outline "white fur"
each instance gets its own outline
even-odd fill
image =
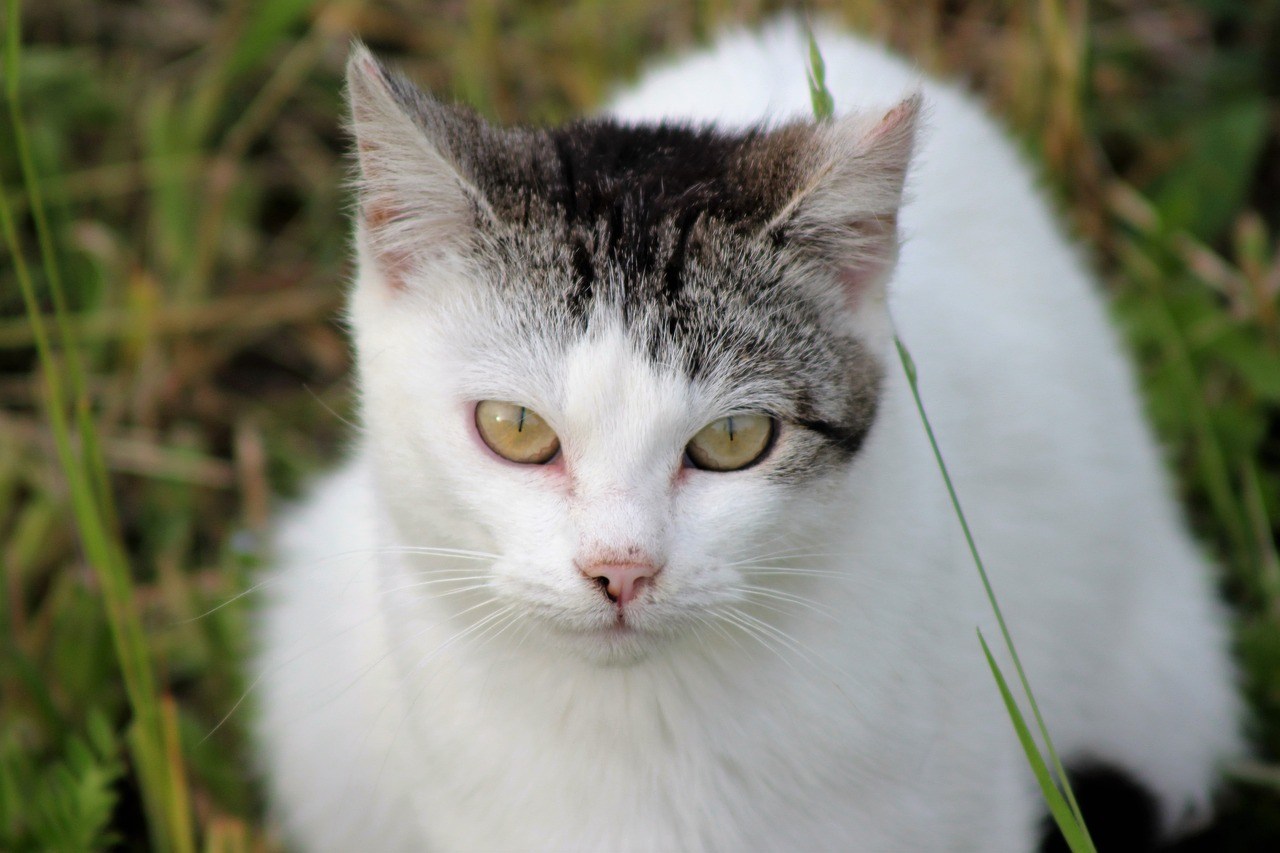
[[[665,462],[697,428],[720,415],[713,398],[634,354],[610,317],[599,317],[589,338],[519,359],[483,324],[490,308],[455,280],[393,293],[365,257],[352,302],[366,429],[351,460],[283,523],[257,660],[258,737],[276,808],[289,836],[306,849],[661,849],[1030,850],[1043,809],[974,634],[999,639],[896,359],[886,344],[887,385],[876,423],[847,476],[802,495],[745,473],[672,479]],[[1183,528],[1127,366],[1088,273],[1055,224],[1011,144],[957,87],[920,79],[905,63],[853,37],[825,32],[820,39],[838,109],[884,108],[921,85],[927,114],[900,221],[906,241],[888,291],[892,315],[918,366],[924,399],[1053,737],[1065,760],[1095,757],[1124,767],[1160,795],[1166,827],[1207,806],[1219,761],[1237,752],[1239,710],[1209,567]],[[790,24],[735,36],[648,75],[614,105],[624,118],[682,117],[734,125],[807,113],[803,39]],[[496,462],[470,434],[463,400],[516,399],[535,407],[561,435],[576,476],[571,492],[555,473]],[[665,562],[661,593],[637,613],[639,637],[610,635],[612,608],[572,567],[584,553],[625,546]],[[748,583],[776,593],[755,598],[755,631],[698,616]],[[499,555],[410,556],[394,550],[411,545]],[[813,571],[783,575],[744,574],[733,562]]]

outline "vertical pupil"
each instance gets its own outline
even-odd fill
[[[734,441],[734,421],[733,417],[727,417],[727,430],[730,442]]]
[[[523,426],[525,422],[526,412],[526,408],[521,406],[518,419],[517,429],[518,433],[523,431]]]

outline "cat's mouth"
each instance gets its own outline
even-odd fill
[[[602,595],[583,596],[567,602],[561,593],[553,597],[545,594],[541,586],[516,580],[510,596],[526,618],[532,619],[543,627],[546,637],[565,650],[599,663],[622,663],[635,661],[648,657],[669,641],[684,633],[691,626],[674,611],[670,601],[655,596],[652,588],[622,605]]]
[[[641,630],[637,625],[634,610],[630,612],[619,607],[614,622],[603,627],[600,632],[607,636],[632,636],[640,634]]]
[[[611,666],[633,664],[650,657],[654,650],[655,634],[621,620],[611,625],[587,632],[578,638],[580,650],[584,647],[588,658],[599,664]]]
[[[621,620],[611,625],[587,632],[588,638],[609,641],[628,639],[636,639],[643,636],[643,632]]]
[[[619,610],[607,618],[601,618],[593,624],[559,625],[562,641],[569,643],[578,654],[583,654],[596,663],[607,665],[623,665],[637,662],[650,656],[671,634],[669,627],[655,621],[652,613],[645,613],[643,607],[629,607],[625,610]]]
[[[626,608],[620,607],[615,607],[612,616],[603,618],[596,625],[589,627],[583,632],[590,636],[609,638],[640,637],[648,633],[635,605]]]

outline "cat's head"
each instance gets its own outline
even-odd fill
[[[750,566],[795,544],[794,535],[831,517],[833,486],[847,475],[872,424],[891,335],[884,293],[898,250],[897,216],[920,102],[912,97],[885,113],[736,133],[677,125],[629,126],[596,119],[553,129],[495,128],[470,111],[433,100],[356,47],[347,76],[359,165],[357,231],[360,269],[352,307],[366,426],[397,537],[405,545],[466,547],[498,555],[477,574],[496,598],[601,661],[640,657],[660,638],[701,629],[752,598]]]

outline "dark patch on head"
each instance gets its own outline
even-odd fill
[[[628,125],[605,119],[581,121],[549,130],[518,128],[495,132],[463,107],[438,108],[455,117],[448,122],[457,159],[489,200],[500,220],[513,224],[531,224],[530,209],[539,212],[543,228],[572,245],[574,273],[589,285],[606,265],[626,279],[636,280],[660,271],[662,289],[673,295],[684,287],[688,249],[705,222],[743,234],[758,232],[795,190],[800,168],[799,156],[809,135],[801,126],[767,133],[758,129],[736,134],[678,124]],[[504,144],[496,135],[511,134]],[[573,299],[583,308],[590,300]],[[594,275],[585,275],[589,260]],[[536,198],[531,208],[529,190]],[[587,254],[577,244],[593,249]]]
[[[632,227],[641,228],[675,218],[695,207],[727,221],[758,221],[764,207],[772,205],[768,187],[744,184],[738,168],[745,152],[762,139],[758,131],[730,135],[710,128],[697,128],[675,124],[625,125],[609,120],[589,120],[546,131],[559,154],[562,166],[558,177],[573,187],[556,188],[575,201],[567,211],[570,225],[593,222],[624,199],[640,214]]]

